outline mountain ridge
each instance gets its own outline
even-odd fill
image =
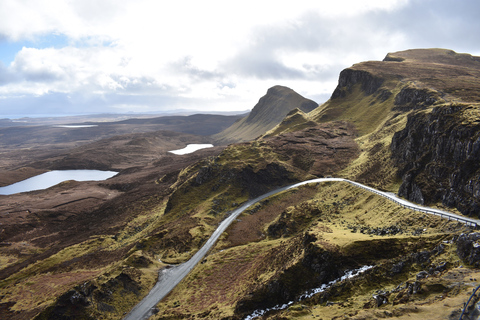
[[[465,214],[478,216],[480,205],[477,182],[480,175],[479,157],[477,145],[479,130],[477,122],[479,118],[480,86],[480,58],[466,54],[458,54],[451,50],[441,49],[415,49],[393,53],[389,53],[383,61],[359,63],[341,72],[338,85],[329,101],[323,106],[309,114],[310,118],[322,122],[336,119],[353,121],[363,136],[358,140],[365,144],[371,143],[371,150],[376,150],[375,156],[364,154],[371,160],[369,164],[362,164],[378,172],[378,167],[382,170],[389,166],[399,168],[398,172],[390,171],[388,180],[393,181],[400,177],[402,181],[399,188],[399,194],[410,200],[425,204],[440,201],[445,205],[455,207]],[[356,174],[359,180],[365,182],[372,180],[373,172],[369,169],[363,169],[364,173]],[[378,160],[379,153],[383,153],[382,165]],[[383,188],[392,188],[388,184],[384,183]],[[383,139],[378,138],[384,131]],[[464,185],[472,186],[466,189]]]

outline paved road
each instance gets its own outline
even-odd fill
[[[444,211],[417,205],[403,199],[397,197],[391,193],[383,192],[350,180],[339,178],[318,178],[294,184],[274,190],[256,198],[248,201],[231,213],[230,216],[223,221],[204,245],[190,260],[182,264],[165,269],[161,271],[158,282],[145,298],[131,310],[131,312],[125,316],[123,320],[144,320],[152,316],[155,305],[165,297],[204,257],[213,246],[220,236],[235,219],[245,210],[252,205],[264,199],[281,192],[287,190],[311,183],[318,183],[332,181],[343,181],[375,193],[391,200],[403,206],[422,212],[439,215],[446,218],[457,220],[464,223],[472,225],[480,225],[480,220],[473,219],[457,215]]]

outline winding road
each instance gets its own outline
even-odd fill
[[[256,198],[248,201],[231,213],[217,228],[212,235],[204,245],[191,259],[184,263],[179,265],[163,269],[159,275],[159,280],[147,296],[130,311],[122,320],[142,320],[147,319],[154,314],[155,305],[165,297],[203,258],[216,242],[220,236],[237,217],[245,210],[252,205],[264,199],[281,192],[307,184],[329,182],[346,182],[374,193],[391,200],[398,204],[416,211],[437,215],[452,220],[456,220],[471,226],[476,227],[480,224],[480,220],[473,219],[448,212],[423,206],[418,205],[397,197],[395,194],[381,191],[375,189],[356,182],[341,178],[317,178],[287,186],[274,190]]]

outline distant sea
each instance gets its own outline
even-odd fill
[[[4,118],[12,119],[29,118],[36,118],[55,117],[61,117],[66,115],[44,114],[34,114],[24,115],[26,114],[18,115],[14,115],[8,114],[10,115],[4,115],[0,114],[0,119],[6,119]]]

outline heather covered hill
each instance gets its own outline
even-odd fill
[[[232,126],[213,136],[214,138],[223,143],[228,142],[239,142],[252,140],[263,134],[274,127],[282,121],[289,112],[297,108],[304,112],[310,112],[319,105],[315,102],[305,98],[289,88],[281,86],[274,86],[267,91],[266,95],[262,97],[252,110],[249,115],[234,123]]]

